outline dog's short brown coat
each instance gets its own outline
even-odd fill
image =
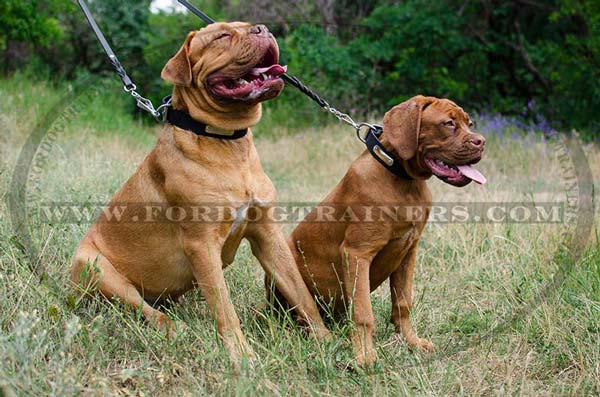
[[[76,251],[73,259],[72,280],[78,284],[94,284],[102,294],[110,298],[115,297],[132,306],[140,308],[145,318],[154,325],[172,329],[172,324],[163,313],[147,303],[162,298],[176,298],[196,285],[200,288],[209,306],[215,314],[219,333],[233,358],[253,353],[241,332],[240,323],[228,294],[222,269],[231,263],[242,237],[249,240],[254,254],[269,275],[275,278],[278,287],[318,337],[328,335],[316,305],[294,264],[294,260],[279,225],[268,222],[253,222],[244,217],[216,222],[112,222],[102,217],[85,236]],[[148,206],[188,207],[195,204],[227,206],[243,212],[272,205],[276,199],[275,187],[263,170],[250,131],[243,139],[225,140],[200,136],[167,124],[155,147],[114,196],[109,206],[140,206],[139,213],[129,214],[129,220],[147,218]],[[264,27],[254,27],[244,23],[217,23],[188,35],[180,51],[168,62],[163,71],[163,78],[175,84],[173,103],[175,108],[189,112],[193,118],[221,130],[245,129],[257,123],[261,115],[261,101],[276,96],[284,84],[275,80],[270,88],[262,97],[248,101],[221,101],[208,92],[205,82],[208,76],[217,72],[237,77],[257,62],[266,50],[276,51],[275,40]]]
[[[374,321],[370,293],[386,280],[390,279],[392,306],[391,320],[398,332],[402,332],[409,345],[432,350],[432,343],[417,336],[409,321],[413,275],[418,243],[429,214],[432,197],[425,180],[433,174],[425,162],[425,156],[433,156],[450,164],[468,164],[479,161],[483,152],[484,138],[472,131],[470,118],[461,108],[449,100],[418,96],[395,107],[385,115],[382,142],[384,148],[400,159],[411,179],[400,178],[389,172],[366,151],[355,160],[343,178],[317,207],[294,230],[288,241],[304,280],[312,294],[333,305],[336,313],[345,312],[349,307],[354,325],[352,340],[359,365],[371,364],[377,359],[372,340]],[[377,208],[394,207],[418,211],[400,211],[396,218],[377,212]],[[285,300],[274,290],[275,296],[285,304]],[[323,213],[330,215],[330,219],[323,219]]]

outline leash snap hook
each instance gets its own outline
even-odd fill
[[[144,97],[137,93],[135,89],[135,85],[133,85],[133,88],[124,87],[126,92],[127,92],[136,100],[136,104],[139,108],[148,112],[153,116],[159,121],[161,117],[161,111],[157,110],[149,99]]]

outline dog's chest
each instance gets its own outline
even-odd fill
[[[225,238],[221,253],[221,258],[224,266],[231,264],[235,257],[236,252],[243,238],[245,237],[247,228],[250,223],[259,222],[263,221],[267,208],[267,204],[256,198],[251,194],[250,199],[241,205],[233,211],[232,221],[224,226],[227,234]]]
[[[192,207],[197,210],[199,221],[192,227],[208,229],[211,239],[221,245],[221,258],[225,267],[232,262],[241,241],[245,236],[249,224],[255,222],[258,215],[264,213],[265,204],[275,200],[275,193],[273,185],[262,169],[256,151],[251,143],[236,143],[211,143],[214,147],[202,147],[185,153],[185,158],[173,164],[174,169],[169,173],[170,177],[166,178],[165,187],[168,202],[174,205],[192,203]],[[184,142],[179,142],[182,152],[185,147]]]
[[[407,254],[410,248],[414,243],[418,235],[418,225],[409,224],[405,227],[401,228],[394,232],[390,241],[376,256],[371,267],[371,283],[374,288],[390,276],[390,274],[397,270]]]
[[[251,201],[242,205],[235,210],[231,223],[224,225],[226,234],[221,253],[222,262],[224,267],[232,263],[235,257],[236,252],[245,234],[249,218],[249,211],[251,210],[253,203]]]

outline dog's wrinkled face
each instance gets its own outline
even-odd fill
[[[165,66],[161,75],[165,80],[179,86],[188,87],[195,87],[206,92],[219,103],[239,102],[251,105],[276,97],[281,92],[284,84],[280,77],[286,71],[286,67],[279,65],[279,50],[275,39],[264,25],[252,25],[240,22],[231,23],[214,23],[198,31],[189,33],[182,48]]]
[[[473,181],[483,185],[486,181],[484,176],[472,166],[481,160],[484,151],[485,141],[484,137],[472,131],[473,124],[470,118],[464,110],[450,100],[431,97],[417,96],[395,107],[387,113],[384,119],[384,133],[393,148],[402,159],[407,160],[412,172],[422,176],[433,174],[445,182],[455,186],[464,186]]]

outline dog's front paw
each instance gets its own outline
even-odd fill
[[[412,349],[413,348],[419,351],[427,352],[431,352],[435,351],[435,345],[430,341],[426,339],[420,338],[416,338],[416,340],[412,343],[408,342]]]
[[[330,331],[325,327],[323,326],[319,327],[315,326],[314,328],[313,326],[313,333],[316,339],[320,341],[329,342],[332,340],[332,335]]]
[[[233,366],[234,371],[237,373],[242,373],[246,371],[251,371],[256,367],[258,363],[258,359],[252,348],[245,342],[233,346],[231,345],[228,347],[230,355],[230,361]]]
[[[242,348],[242,352],[243,356],[247,358],[250,362],[254,362],[258,360],[257,356],[252,348],[246,343]]]
[[[156,329],[167,336],[168,339],[174,339],[183,334],[189,329],[188,325],[184,322],[179,320],[178,321],[170,319],[165,313],[160,313],[153,316],[149,319],[149,323]]]
[[[361,368],[365,368],[373,366],[377,361],[377,354],[375,350],[374,349],[370,349],[364,352],[365,353],[362,352],[357,355],[357,363]]]
[[[243,337],[238,339],[234,336],[229,337],[224,337],[223,341],[226,348],[229,352],[230,357],[232,361],[237,361],[237,362],[246,360],[250,362],[258,360],[256,355],[251,347]]]

